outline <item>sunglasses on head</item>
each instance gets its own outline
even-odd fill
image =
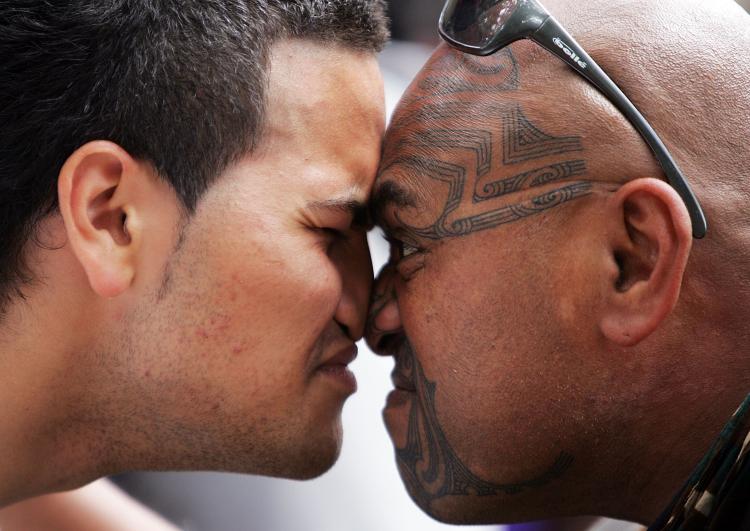
[[[637,130],[652,150],[666,175],[667,181],[681,197],[687,207],[691,220],[693,237],[699,239],[705,236],[707,229],[706,218],[700,205],[684,176],[664,144],[649,123],[621,90],[547,10],[536,0],[447,0],[440,17],[439,31],[444,40],[457,49],[466,53],[483,56],[492,54],[520,39],[530,39],[557,56],[597,88],[603,95],[609,99]]]

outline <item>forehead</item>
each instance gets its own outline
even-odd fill
[[[465,55],[443,47],[436,52],[406,93],[388,130],[373,202],[376,219],[388,228],[387,206],[410,207],[410,221],[423,226],[427,223],[450,236],[452,230],[481,230],[538,213],[537,205],[550,198],[544,195],[553,191],[575,199],[586,191],[581,188],[568,189],[565,185],[580,179],[588,170],[580,124],[572,118],[570,108],[560,109],[556,88],[549,88],[550,70],[560,68],[560,77],[568,84],[574,100],[582,97],[574,75],[531,43],[518,43],[489,57],[481,58]]]
[[[498,95],[518,90],[520,83],[520,70],[516,55],[505,50],[490,57],[478,58],[459,53],[443,45],[433,55],[407,90],[395,112],[386,136],[377,186],[389,182],[389,190],[394,191],[393,181],[397,181],[423,199],[428,200],[433,187],[419,186],[425,183],[420,177],[430,165],[426,161],[438,159],[448,163],[452,159],[475,154],[481,166],[489,162],[492,137],[500,117]],[[457,151],[448,149],[454,144],[466,145],[466,149]]]
[[[369,191],[377,168],[384,129],[384,99],[382,78],[374,55],[334,45],[323,45],[301,40],[284,40],[274,45],[270,59],[266,116],[263,145],[259,150],[267,161],[272,160],[289,169],[290,174],[303,168],[307,177],[306,184],[321,191],[325,195],[332,187],[349,186]]]

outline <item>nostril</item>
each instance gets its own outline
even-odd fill
[[[349,326],[346,325],[341,323],[337,323],[342,331],[346,337],[353,339],[351,333]]]
[[[394,355],[398,350],[401,343],[405,340],[405,336],[400,331],[397,333],[387,333],[380,337],[375,348],[376,352],[382,355]]]

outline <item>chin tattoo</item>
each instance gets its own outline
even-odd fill
[[[406,445],[402,448],[396,448],[396,455],[400,471],[411,495],[420,506],[428,510],[433,501],[448,496],[480,496],[517,495],[543,486],[560,477],[570,468],[574,460],[573,456],[562,451],[548,469],[537,476],[517,482],[497,483],[479,477],[459,458],[449,442],[441,426],[435,406],[435,392],[438,384],[427,379],[421,366],[415,357],[412,348],[408,346],[402,356],[401,367],[405,374],[412,377],[419,399],[413,398],[410,409]]]

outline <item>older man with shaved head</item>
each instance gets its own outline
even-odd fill
[[[526,9],[532,1],[465,2],[464,19],[442,22],[455,47],[440,47],[407,92],[390,126],[373,202],[375,212],[392,243],[392,259],[379,276],[370,318],[369,341],[379,353],[395,356],[394,389],[384,412],[402,476],[413,499],[436,519],[458,523],[505,522],[590,514],[639,521],[657,530],[750,530],[750,462],[748,455],[750,371],[750,218],[746,212],[750,193],[750,17],[732,1],[543,1],[547,9],[570,33],[526,33],[534,38],[490,49],[517,9]],[[652,131],[603,83],[586,82],[598,76],[593,60],[630,99]],[[567,56],[568,66],[553,56],[555,45]],[[450,1],[447,14],[454,16],[458,2]],[[535,22],[529,15],[519,25]]]

